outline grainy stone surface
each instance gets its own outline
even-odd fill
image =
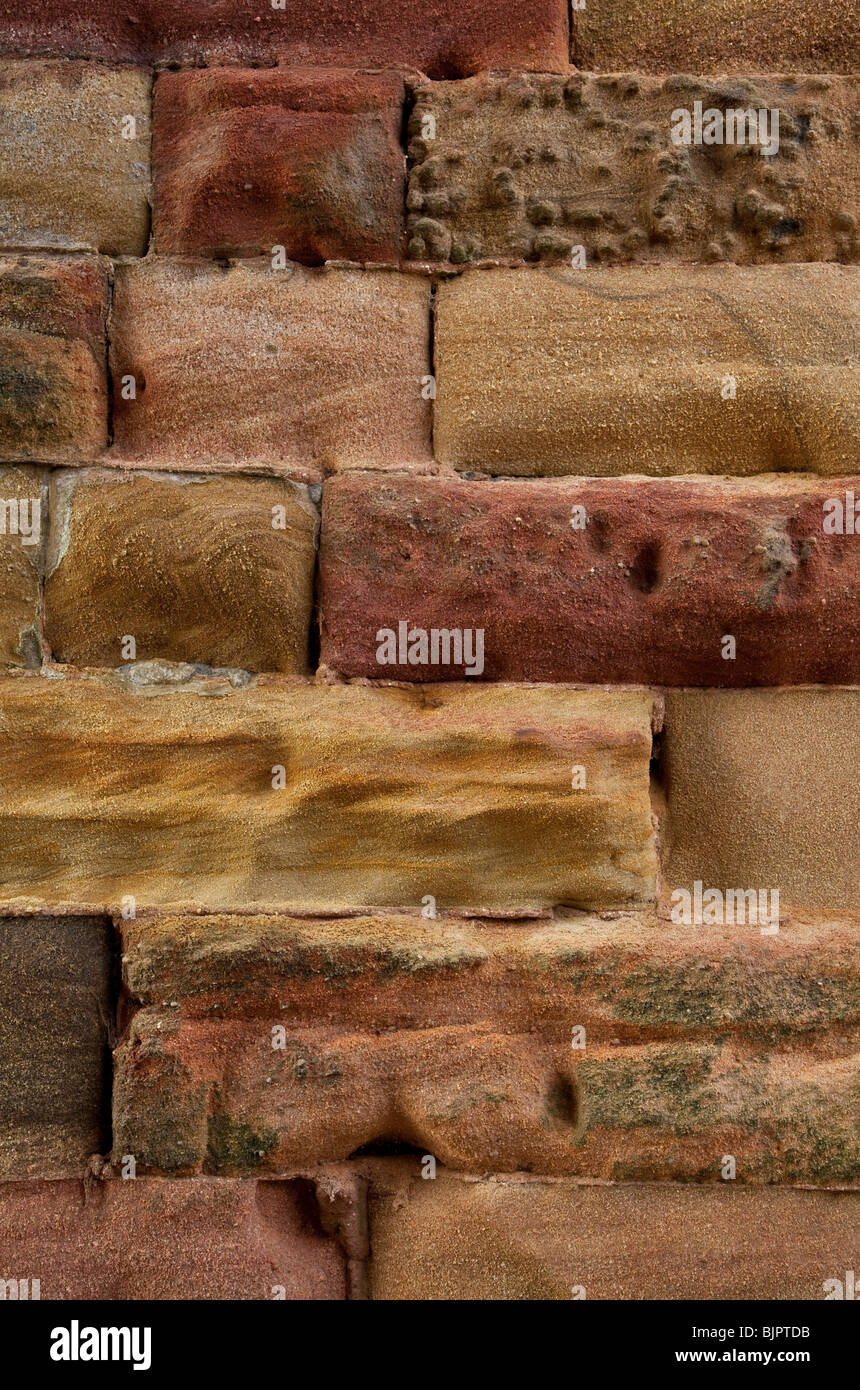
[[[375,468],[430,462],[430,405],[422,399],[422,377],[428,372],[429,286],[424,280],[386,271],[273,269],[270,259],[242,262],[224,270],[206,262],[158,258],[117,266],[111,333],[116,460],[206,470],[289,471],[301,477],[318,477],[320,470],[359,466]],[[123,397],[123,377],[135,377],[135,399]]]
[[[68,470],[52,474],[50,508],[52,520],[45,599],[46,639],[55,660],[83,666],[120,666],[125,636],[134,636],[137,660],[161,659],[243,669],[306,674],[312,606],[317,513],[304,486],[274,479],[144,475],[105,470]]]
[[[0,467],[0,665],[33,666],[40,664],[42,653],[40,622],[43,543],[43,475],[39,469],[25,467]]]
[[[78,462],[94,457],[107,443],[107,394],[105,364],[105,325],[107,282],[105,264],[93,258],[48,259],[36,257],[0,257],[0,457],[7,462]]]
[[[148,72],[126,67],[114,70],[98,65],[73,62],[0,62],[0,244],[17,248],[94,249],[112,255],[142,255],[146,251],[149,233],[149,168],[151,79]]]
[[[437,459],[458,469],[525,476],[568,474],[600,475],[816,471],[830,476],[854,473],[860,417],[856,318],[860,272],[848,266],[809,265],[777,267],[654,267],[572,270],[471,270],[438,289],[435,355],[437,382],[434,440]]]
[[[0,1115],[0,1175],[3,1179],[64,1177],[83,1174],[90,1156],[105,1152],[110,1144],[110,1055],[108,1049],[114,1011],[113,941],[110,923],[94,918],[0,917]]]
[[[835,499],[844,509],[854,487],[852,480],[817,481],[796,475],[760,480],[539,480],[494,482],[422,478],[384,478],[363,473],[329,481],[325,488],[320,598],[322,659],[328,668],[349,677],[378,675],[376,633],[405,619],[416,628],[485,628],[485,679],[644,683],[709,686],[860,682],[860,546],[856,535],[824,532]],[[396,672],[404,679],[448,681],[452,669],[428,661]],[[723,660],[722,636],[730,632],[738,639],[737,660]]]
[[[249,5],[247,0],[208,0],[204,14],[190,7],[187,0],[136,0],[133,11],[110,0],[49,0],[35,9],[31,0],[5,0],[0,21],[0,50],[24,55],[46,52],[62,56],[88,56],[208,65],[226,62],[299,63],[339,66],[380,65],[421,69],[438,78],[460,76],[486,68],[524,68],[551,72],[567,65],[569,47],[568,9],[563,0],[535,0],[502,10],[488,0],[365,0],[347,10],[320,0],[299,5],[290,0],[280,9],[268,4]]]
[[[435,1181],[423,1181],[401,1163],[377,1179],[371,1204],[371,1297],[386,1300],[570,1300],[574,1289],[588,1299],[823,1300],[827,1278],[843,1278],[850,1267],[860,1198],[857,1194],[765,1188],[756,1191],[730,1183],[705,1189],[682,1184],[601,1186],[500,1179],[469,1182],[441,1173]]]
[[[130,995],[150,1001],[137,1012],[115,1059],[115,1158],[129,1150],[148,1171],[281,1172],[304,1163],[341,1160],[369,1146],[407,1144],[461,1170],[567,1172],[602,1178],[719,1179],[722,1153],[735,1155],[740,1181],[854,1182],[860,1157],[854,1132],[859,1008],[855,924],[807,923],[767,939],[748,924],[701,933],[618,915],[612,921],[574,919],[532,929],[386,918],[333,922],[205,917],[127,924],[124,933],[126,982]],[[579,1047],[572,1047],[571,1028],[583,1029]]]
[[[653,899],[655,865],[648,786],[652,701],[648,693],[470,685],[411,689],[315,686],[272,675],[235,690],[228,676],[196,678],[192,668],[153,662],[131,667],[124,674],[79,674],[57,667],[45,676],[12,673],[0,679],[0,746],[5,774],[0,806],[0,841],[9,851],[2,898],[6,903],[65,901],[96,906],[134,894],[141,907],[190,903],[222,908],[275,904],[322,910],[419,903],[431,893],[442,907],[460,905],[510,914],[559,902],[608,907]],[[585,768],[587,785],[573,791],[571,766]]]
[[[158,252],[225,256],[270,254],[274,246],[282,246],[288,259],[314,264],[336,259],[395,262],[400,258],[405,163],[399,139],[405,88],[397,75],[286,68],[246,70],[210,69],[164,73],[156,80],[154,113],[155,245]]]
[[[682,887],[691,892],[697,879],[708,889],[753,888],[779,889],[781,905],[851,911],[860,907],[860,800],[856,772],[860,752],[860,690],[815,690],[668,692],[664,731],[664,773],[668,796],[666,836],[665,893]]]
[[[789,6],[781,0],[760,0],[753,6],[746,0],[663,0],[602,0],[573,13],[573,55],[579,67],[614,71],[627,66],[650,71],[720,72],[767,71],[850,73],[860,69],[860,25],[855,11],[836,0],[818,0],[810,7]]]
[[[734,261],[739,263],[860,259],[856,197],[860,166],[856,136],[860,98],[857,79],[766,77],[712,79],[678,75],[661,80],[634,73],[600,76],[578,73],[572,76],[484,75],[458,83],[429,83],[418,87],[409,123],[411,160],[407,254],[414,260],[466,261],[497,257],[569,261],[574,247],[582,248],[588,262]],[[681,110],[693,117],[695,101],[703,112],[718,110],[722,124],[720,143],[680,145],[673,139]],[[725,112],[767,112],[767,123],[751,144],[749,122],[726,124]]]
[[[155,1181],[142,1179],[98,1182],[88,1193],[79,1182],[0,1183],[0,1265],[8,1278],[39,1278],[41,1300],[270,1300],[276,1295],[291,1300],[342,1300],[346,1295],[345,1260],[335,1241],[320,1231],[312,1188],[307,1182]]]

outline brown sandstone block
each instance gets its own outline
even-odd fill
[[[62,1177],[84,1173],[90,1155],[104,1152],[110,1145],[109,1099],[110,1081],[109,1037],[113,1016],[113,936],[109,922],[91,918],[10,917],[0,919],[0,1137],[0,1178]]]
[[[280,244],[289,259],[317,265],[328,260],[395,261],[399,259],[406,163],[399,143],[404,84],[396,75],[285,68],[248,70],[206,69],[161,74],[155,86],[153,167],[155,184],[154,235],[158,252],[224,256],[269,254]]]
[[[51,476],[51,525],[45,596],[45,636],[56,661],[88,666],[120,666],[125,638],[134,636],[138,661],[156,658],[224,667],[306,674],[312,606],[317,513],[304,486],[276,479],[141,475],[107,470],[72,470]]]
[[[422,399],[422,378],[428,371],[429,288],[425,281],[391,272],[368,273],[358,270],[308,271],[289,264],[285,270],[273,270],[270,259],[242,262],[224,270],[207,263],[158,259],[118,265],[111,331],[115,443],[118,461],[167,467],[289,471],[306,478],[318,477],[320,469],[399,466],[429,460],[429,404]]]
[[[43,548],[43,474],[33,467],[0,467],[0,665],[35,666],[41,664],[41,579]]]
[[[484,628],[485,679],[641,683],[706,686],[860,682],[860,537],[824,531],[835,498],[844,511],[852,480],[817,482],[796,476],[737,482],[678,480],[488,482],[441,478],[385,478],[364,474],[331,480],[325,485],[320,594],[321,656],[327,667],[346,676],[379,676],[377,633],[405,619],[413,629]],[[428,660],[395,671],[403,680],[450,680],[452,669],[432,662]],[[722,636],[737,636],[737,660],[722,659]]]
[[[691,893],[697,880],[707,889],[778,889],[783,906],[855,911],[860,907],[860,801],[856,773],[860,751],[860,691],[815,689],[791,691],[680,691],[667,693],[664,732],[664,774],[669,801],[665,841],[665,891],[684,889]]]
[[[826,1298],[828,1279],[843,1279],[851,1264],[860,1195],[773,1188],[753,1190],[727,1182],[720,1188],[670,1184],[603,1186],[496,1179],[466,1181],[444,1174],[425,1182],[392,1164],[388,1178],[378,1175],[370,1207],[372,1261],[370,1273],[371,1297],[384,1300],[505,1299],[521,1300],[620,1299],[773,1300]]]
[[[113,69],[77,62],[18,62],[0,62],[0,244],[17,248],[94,249],[113,255],[144,255],[149,237],[149,120],[151,79],[148,72],[129,68]]]
[[[457,468],[516,475],[816,472],[833,476],[855,472],[860,419],[856,318],[860,272],[849,266],[808,265],[776,267],[651,267],[580,270],[473,270],[440,287],[437,300],[435,356],[437,379],[434,437],[436,458]]]
[[[48,260],[40,258],[6,257],[0,259],[0,454],[6,462],[74,462],[87,460],[100,451],[107,443],[107,396],[105,362],[105,324],[107,283],[104,265],[95,259]]]
[[[304,685],[285,677],[259,677],[236,689],[237,678],[195,678],[193,668],[153,662],[116,674],[81,674],[54,668],[50,678],[22,673],[0,678],[0,739],[5,773],[0,805],[0,843],[4,850],[3,900],[10,902],[116,903],[132,894],[142,907],[188,903],[223,908],[273,904],[323,910],[415,903],[432,893],[442,906],[459,905],[512,913],[564,902],[591,908],[653,899],[655,864],[649,798],[652,699],[646,692],[578,691],[564,688],[469,686],[400,689]],[[584,769],[586,785],[572,790],[571,766]]]
[[[604,0],[573,12],[573,54],[578,66],[615,70],[630,66],[646,71],[736,71],[855,72],[860,68],[860,28],[856,13],[836,0],[817,0],[814,6],[802,8],[775,0],[759,0],[754,6],[744,0],[662,0]]]
[[[529,68],[543,72],[561,69],[568,63],[569,35],[567,7],[563,0],[533,0],[526,6],[499,7],[486,0],[364,0],[360,12],[331,5],[330,0],[249,5],[246,0],[208,0],[203,14],[183,0],[137,0],[132,10],[111,0],[47,0],[35,10],[31,0],[5,0],[0,21],[0,51],[22,54],[49,52],[63,57],[88,56],[210,65],[223,62],[300,63],[341,66],[368,64],[422,69],[437,77],[460,76],[484,68]]]
[[[7,1278],[39,1279],[41,1300],[239,1299],[338,1300],[346,1297],[345,1261],[335,1241],[320,1231],[312,1191],[306,1182],[156,1181],[142,1179],[98,1182],[87,1195],[79,1182],[0,1183],[0,1266]]]
[[[741,1182],[855,1183],[860,1169],[856,1124],[859,1006],[856,925],[804,924],[766,938],[750,925],[696,932],[616,915],[612,921],[578,919],[535,929],[387,918],[318,922],[265,918],[184,918],[126,923],[123,957],[127,992],[143,1002],[115,1056],[114,1161],[131,1152],[146,1172],[279,1173],[316,1160],[340,1161],[371,1146],[408,1145],[462,1171],[536,1171],[602,1178],[719,1181],[725,1154],[733,1155]]]
[[[411,160],[407,255],[412,259],[462,262],[496,257],[570,261],[575,247],[592,262],[734,261],[740,263],[860,259],[855,201],[860,165],[856,138],[860,88],[856,79],[769,77],[714,79],[681,75],[659,80],[632,73],[605,76],[576,73],[572,76],[484,75],[458,83],[427,83],[418,87],[409,123]],[[697,101],[702,112],[719,112],[702,131],[720,143],[678,144],[683,111],[692,119]],[[745,115],[740,128],[737,113],[755,112],[756,138]],[[763,130],[758,112],[767,112]]]

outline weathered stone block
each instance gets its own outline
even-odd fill
[[[312,607],[317,513],[304,486],[274,479],[139,475],[107,470],[72,470],[52,475],[50,505],[52,525],[45,596],[46,639],[56,660],[86,666],[119,666],[125,657],[124,642],[133,636],[137,660],[162,659],[224,667],[306,674]]]
[[[527,269],[468,272],[440,287],[437,302],[435,356],[437,380],[434,438],[437,459],[461,469],[527,476],[576,473],[585,475],[788,472],[854,473],[860,422],[860,397],[855,326],[860,275],[853,266],[811,265],[776,267],[650,267],[548,272]]]
[[[212,68],[163,73],[156,82],[154,114],[155,244],[159,252],[224,256],[269,254],[280,245],[289,259],[312,264],[336,259],[395,262],[399,259],[406,163],[399,143],[404,84],[397,75],[286,68],[242,70]]]
[[[104,264],[94,259],[49,260],[40,258],[8,257],[0,258],[0,454],[6,462],[77,462],[93,458],[107,443],[107,393],[105,363],[105,325],[107,282]]]
[[[15,903],[72,902],[93,907],[134,895],[142,907],[187,904],[222,908],[288,904],[323,911],[415,903],[432,893],[442,907],[461,905],[510,914],[563,902],[604,907],[653,899],[655,865],[648,782],[652,701],[646,692],[578,691],[564,688],[468,686],[400,689],[301,685],[287,677],[260,677],[236,689],[228,678],[194,678],[194,668],[154,663],[113,675],[82,675],[53,668],[50,678],[22,673],[0,678],[0,751],[4,768],[0,831],[9,855],[2,900]],[[584,769],[585,784],[572,788],[571,767]]]
[[[854,191],[860,179],[860,155],[851,133],[858,120],[860,89],[856,78],[780,77],[697,78],[685,74],[657,80],[640,74],[540,76],[519,74],[419,85],[409,122],[410,154],[408,256],[415,260],[463,262],[497,257],[586,262],[734,261],[740,263],[860,259]]]
[[[204,262],[151,259],[118,266],[111,330],[111,355],[114,383],[115,453],[119,461],[165,467],[286,471],[313,481],[322,470],[356,466],[379,467],[429,462],[429,403],[422,399],[422,377],[428,373],[429,286],[423,280],[386,271],[273,269],[270,259],[239,263],[223,270]]]
[[[58,62],[0,62],[0,244],[17,248],[94,249],[112,255],[144,255],[149,237],[150,74],[130,67],[114,70],[98,65],[66,61]]]

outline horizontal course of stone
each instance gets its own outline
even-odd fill
[[[129,894],[144,907],[287,905],[321,911],[419,903],[427,893],[446,905],[513,914],[565,902],[588,909],[654,900],[656,864],[649,796],[652,698],[645,690],[595,692],[544,686],[472,686],[392,688],[317,685],[268,676],[249,683],[242,673],[197,674],[195,667],[155,663],[116,673],[80,673],[64,668],[0,677],[0,745],[6,790],[0,805],[0,836],[10,852],[0,888],[0,907],[72,903],[95,909],[116,906]]]
[[[741,1181],[855,1182],[859,1157],[853,1115],[858,1079],[860,992],[856,928],[819,923],[793,925],[773,939],[739,927],[709,933],[707,945],[692,930],[632,916],[501,927],[413,916],[314,922],[272,917],[188,917],[125,924],[123,961],[128,995],[141,1004],[114,1059],[114,1161],[131,1152],[146,1172],[280,1173],[317,1160],[338,1162],[377,1142],[406,1144],[462,1171],[528,1171],[617,1179],[652,1177],[719,1181],[721,1154],[731,1152]]]

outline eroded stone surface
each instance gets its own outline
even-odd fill
[[[154,113],[155,245],[159,252],[224,256],[269,254],[280,245],[289,259],[312,264],[336,259],[395,262],[399,259],[405,172],[400,136],[404,92],[402,80],[393,74],[369,75],[310,69],[210,69],[161,73],[156,84]]]
[[[47,677],[15,673],[0,679],[0,739],[5,775],[0,807],[0,842],[6,850],[5,902],[116,903],[130,893],[142,907],[188,903],[221,908],[274,904],[322,910],[419,903],[429,893],[443,906],[469,906],[511,914],[564,901],[588,908],[651,900],[655,866],[648,786],[652,701],[647,693],[460,684],[442,689],[314,686],[271,676],[234,689],[229,678],[196,678],[193,668],[151,662],[117,675],[82,675],[56,668]],[[587,786],[571,789],[573,765],[585,768]]]
[[[705,1188],[682,1184],[602,1186],[491,1179],[470,1182],[440,1173],[435,1182],[423,1181],[402,1162],[376,1179],[371,1206],[371,1291],[375,1299],[457,1299],[570,1300],[574,1289],[587,1299],[758,1299],[824,1299],[827,1278],[843,1279],[860,1200],[857,1194],[764,1188],[753,1190],[731,1183]]]
[[[836,0],[816,0],[815,6],[803,9],[774,0],[761,0],[753,6],[743,0],[666,0],[602,0],[572,13],[574,34],[573,51],[578,66],[615,71],[626,66],[652,71],[741,72],[745,71],[856,72],[860,66],[860,27],[856,14]]]
[[[90,1155],[104,1153],[110,1145],[110,1042],[114,1019],[113,936],[109,921],[90,918],[0,917],[0,1112],[4,1118],[0,1135],[0,1176],[5,1179],[59,1177],[84,1174]]]
[[[526,476],[569,473],[599,475],[815,471],[829,475],[854,473],[860,420],[856,319],[860,273],[852,266],[808,265],[777,267],[652,267],[579,270],[471,270],[439,288],[436,312],[435,360],[437,377],[434,441],[437,458],[460,469]]]
[[[429,288],[424,280],[392,272],[276,270],[269,259],[243,262],[224,269],[203,261],[156,259],[117,266],[111,333],[116,459],[171,468],[288,470],[299,476],[318,476],[320,470],[357,466],[374,468],[429,461],[429,403],[422,399],[422,377],[428,372]],[[135,378],[123,396],[124,377]]]
[[[276,479],[140,475],[107,470],[57,471],[51,478],[51,531],[45,599],[46,638],[55,660],[85,666],[119,666],[125,657],[123,642],[133,636],[137,661],[159,659],[245,669],[306,674],[313,594],[314,542],[318,516],[305,487]]]
[[[0,456],[7,462],[78,462],[94,457],[107,443],[107,396],[105,362],[106,271],[103,262],[90,258],[48,259],[36,257],[4,257],[0,259]]]
[[[860,907],[860,801],[856,773],[860,748],[860,691],[815,689],[803,691],[683,691],[667,693],[664,733],[664,774],[668,795],[668,816],[665,831],[665,895],[682,888],[692,893],[696,879],[707,889],[778,889],[781,905],[851,911]]]
[[[0,467],[0,665],[35,666],[40,664],[42,653],[40,622],[43,543],[43,488],[44,476],[40,470],[26,467]]]
[[[858,88],[856,79],[749,77],[716,80],[680,75],[661,80],[634,73],[611,75],[534,76],[523,74],[419,85],[409,122],[410,154],[408,255],[413,259],[462,262],[497,257],[569,261],[576,246],[593,262],[858,260],[856,197],[860,168],[857,142]],[[702,112],[720,112],[719,143],[675,144],[679,110],[693,115],[696,101]],[[765,128],[752,141],[748,120],[726,127],[726,112],[768,112]]]
[[[0,244],[17,248],[94,249],[112,255],[144,255],[149,234],[150,73],[126,67],[114,70],[98,65],[73,62],[0,62]]]
[[[79,1182],[0,1183],[0,1264],[9,1277],[39,1278],[41,1300],[241,1299],[338,1300],[346,1296],[345,1260],[335,1241],[319,1231],[312,1188],[307,1182],[155,1181],[143,1179],[99,1182],[87,1192]]]
[[[411,629],[484,628],[485,679],[644,683],[715,686],[860,681],[860,540],[844,526],[846,510],[853,521],[854,481],[818,481],[796,476],[744,482],[674,480],[478,482],[435,478],[394,479],[365,474],[330,480],[325,489],[320,600],[323,663],[349,677],[377,675],[377,632],[406,619]],[[429,660],[394,669],[402,680],[451,680],[452,668],[433,663]],[[843,534],[823,530],[836,508],[842,508]],[[725,633],[737,637],[736,660],[722,659]]]

